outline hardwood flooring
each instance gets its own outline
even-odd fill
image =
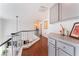
[[[48,41],[46,37],[40,36],[40,40],[37,42],[31,47],[27,49],[28,48],[24,48],[22,51],[22,56],[48,56],[48,42],[46,41]]]

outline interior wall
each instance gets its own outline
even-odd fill
[[[49,27],[47,31],[47,35],[49,33],[60,33],[61,26],[59,25],[62,24],[65,29],[69,31],[69,33],[70,33],[73,26],[75,22],[79,22],[79,19],[72,19],[70,20],[64,21],[60,22],[62,21],[52,24],[49,24]]]
[[[0,44],[2,41],[2,20],[0,18]]]
[[[11,37],[11,33],[15,33],[16,31],[16,21],[14,20],[4,20],[3,27],[4,27],[3,30],[3,37],[4,41],[10,38],[8,37]]]
[[[43,35],[46,36],[45,34],[54,33],[60,33],[61,28],[60,24],[62,24],[65,29],[69,31],[69,33],[70,33],[73,26],[75,22],[79,22],[79,19],[71,19],[63,21],[55,22],[57,23],[50,24],[50,9],[48,10],[47,19],[45,20],[48,20],[48,29],[43,29]]]

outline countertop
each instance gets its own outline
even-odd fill
[[[55,33],[50,33],[49,35],[48,33],[48,38],[50,38],[60,41],[65,42],[69,44],[76,45],[74,46],[79,46],[79,39],[77,39],[67,36],[63,36],[59,34]]]

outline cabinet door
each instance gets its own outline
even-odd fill
[[[48,43],[48,56],[55,56],[55,46],[53,45],[49,42]]]
[[[73,13],[72,16],[75,17],[79,17],[79,3],[72,3],[72,8],[73,6],[72,13]]]
[[[63,51],[64,50],[58,49],[57,55],[60,56],[70,56],[70,55]]]
[[[79,17],[79,3],[62,3],[61,5],[61,9],[62,8],[60,13],[62,14],[62,19],[60,20],[65,20],[70,19],[77,18],[78,15]]]
[[[55,4],[54,6],[50,8],[50,22],[51,24],[58,21],[58,4]]]

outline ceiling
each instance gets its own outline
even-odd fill
[[[0,3],[0,19],[2,19],[2,18],[7,20],[16,19],[16,16],[19,16],[21,18],[25,18],[31,20],[33,18],[34,19],[38,19],[42,16],[41,15],[45,14],[45,10],[46,12],[50,7],[54,5],[54,3]]]

